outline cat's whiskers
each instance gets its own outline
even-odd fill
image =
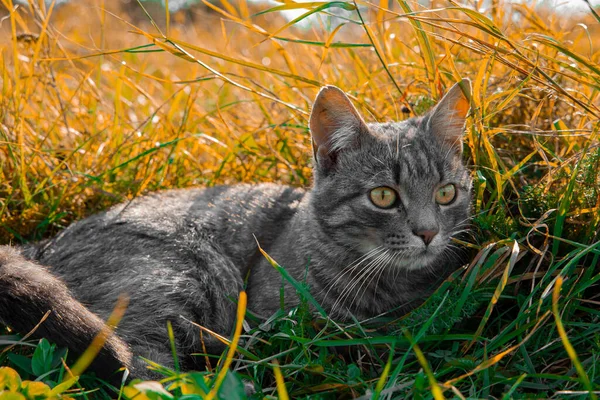
[[[326,290],[325,296],[329,295],[329,292],[335,285],[340,278],[350,270],[351,270],[356,263],[360,263],[372,252],[378,249],[376,247],[368,252],[362,255],[355,260],[351,263],[343,268],[335,275],[329,280],[325,282],[322,286],[321,290],[315,294],[320,295]],[[360,244],[358,244],[348,249],[348,252],[351,252],[357,248]]]
[[[329,289],[327,291],[324,296],[326,298],[331,290],[336,286],[339,280],[343,278],[347,274],[358,267],[372,257],[375,257],[375,253],[379,253],[383,248],[383,244],[374,248],[360,257],[344,268],[340,271],[335,279],[332,283],[328,285]],[[326,287],[325,287],[318,293],[320,294],[324,291]]]
[[[450,250],[457,253],[458,255],[458,252],[464,252],[465,250],[464,248],[459,246],[455,244],[450,244],[447,246],[447,250]]]
[[[365,292],[364,289],[366,289],[371,283],[374,277],[377,276],[378,272],[381,268],[386,266],[389,259],[389,253],[391,250],[387,249],[382,255],[379,259],[377,263],[374,264],[370,271],[365,277],[362,281],[357,290],[355,290],[355,294],[352,300],[347,308],[351,309],[355,303],[358,295],[360,294],[359,304]]]
[[[456,262],[456,261],[460,260],[460,256],[455,248],[454,248],[449,247],[444,250],[444,256],[447,257],[451,258],[452,260]]]
[[[454,231],[460,229],[468,229],[472,226],[470,222],[468,221],[462,221],[464,222],[457,223],[452,231]]]
[[[369,268],[367,267],[372,263],[374,258],[378,257],[384,249],[382,245],[373,249],[356,260],[342,270],[338,275],[334,282],[330,285],[325,297],[326,298],[331,290],[336,287],[339,281],[346,275],[350,272],[354,271],[359,268],[361,268],[362,263],[368,262],[368,264],[361,269]],[[339,297],[338,298],[332,307],[332,313],[334,313],[340,298],[343,294],[346,287],[351,283],[353,279],[350,280],[341,291],[339,291]],[[360,271],[358,274],[360,275]]]
[[[472,233],[472,230],[466,225],[462,225],[464,226],[458,226],[450,232],[450,236],[454,236],[461,233]]]
[[[394,275],[394,282],[397,280],[401,270],[402,270],[405,268],[401,268],[396,265],[397,262],[403,259],[406,254],[406,250],[402,250],[404,251],[397,251],[396,253],[397,257],[394,259],[392,264],[394,267],[396,271]]]
[[[381,253],[375,258],[366,266],[354,277],[347,283],[341,292],[336,302],[333,307],[335,309],[338,307],[342,307],[344,303],[355,288],[371,270],[373,267],[379,260],[382,257],[383,253]]]
[[[338,298],[332,307],[332,312],[336,311],[338,307],[342,306],[347,298],[352,292],[354,288],[358,283],[362,281],[364,276],[370,272],[373,267],[382,257],[388,250],[384,249],[384,252],[379,254],[364,267],[360,270],[356,276],[351,279],[344,287],[340,293]]]
[[[401,253],[393,253],[389,258],[387,263],[381,268],[380,269],[374,288],[373,301],[376,302],[377,300],[377,292],[379,281],[384,273],[384,271],[388,270],[388,268],[394,265],[394,263]]]
[[[450,233],[449,237],[453,238],[458,236],[462,234],[466,234],[472,241],[476,243],[478,242],[476,237],[472,230],[468,228],[464,228],[466,229],[461,229],[455,230]]]
[[[394,278],[394,282],[396,282],[401,269],[401,268],[396,267],[395,269]],[[394,266],[397,260],[396,259],[393,262],[393,264]],[[401,254],[400,256],[396,258],[399,259],[401,258]],[[400,254],[402,253],[398,253],[396,254]]]
[[[457,226],[465,223],[469,221],[474,219],[474,218],[487,212],[487,210],[486,210],[479,213],[472,215],[470,215],[464,219],[455,223]]]
[[[379,281],[384,272],[394,265],[397,261],[405,257],[408,252],[410,256],[410,251],[403,250],[405,251],[399,250],[401,251],[393,251],[391,255],[385,252],[386,258],[377,268],[369,281],[364,287],[369,287],[374,278],[377,278],[373,291],[374,302],[377,298],[377,290]],[[357,304],[361,302],[366,292],[362,291],[361,297],[359,299]],[[354,303],[354,298],[350,306],[351,307]],[[361,292],[360,289],[357,294]],[[401,268],[395,268],[398,270]]]
[[[450,257],[456,262],[460,262],[462,259],[460,252],[464,252],[464,249],[454,244],[449,244],[444,250],[444,255]]]
[[[452,237],[457,236],[461,234],[468,234],[471,238],[472,239],[476,239],[473,232],[469,229],[460,229],[462,230],[453,231],[451,235]]]
[[[499,207],[500,206],[495,206],[490,209],[483,210],[475,214],[470,215],[466,218],[462,220],[455,223],[456,230],[457,229],[459,229],[463,227],[467,227],[471,225],[467,222],[469,222],[473,220],[477,217],[486,213],[487,213],[495,208]]]

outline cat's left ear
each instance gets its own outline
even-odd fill
[[[342,90],[334,86],[329,85],[322,88],[318,94],[313,105],[309,123],[313,144],[313,152],[318,165],[326,169],[331,168],[335,163],[339,152],[357,145],[361,132],[367,132],[368,128],[359,113]]]
[[[470,108],[471,90],[471,83],[469,79],[464,79],[451,87],[447,93],[434,108],[429,119],[429,126],[433,135],[440,139],[444,143],[460,152],[462,149],[462,139],[464,132],[466,118]]]

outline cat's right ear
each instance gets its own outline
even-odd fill
[[[312,139],[315,160],[319,167],[328,169],[334,166],[339,151],[355,146],[358,142],[358,138],[361,132],[368,130],[365,123],[356,109],[343,91],[334,86],[329,85],[322,88],[318,94],[313,105],[309,123]]]
[[[470,80],[465,78],[451,87],[446,94],[434,108],[430,114],[429,125],[433,134],[450,148],[454,149],[458,152],[462,152],[462,140],[467,116],[470,109],[471,91],[471,84]]]

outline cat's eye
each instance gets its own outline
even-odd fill
[[[370,193],[370,199],[374,205],[380,208],[386,209],[390,208],[394,206],[398,197],[396,192],[392,189],[388,187],[378,187],[371,190]]]
[[[437,191],[435,195],[435,199],[438,204],[443,205],[448,205],[454,201],[456,197],[456,189],[454,184],[447,184],[447,185],[440,187]]]

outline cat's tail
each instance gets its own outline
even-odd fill
[[[26,334],[34,329],[33,336],[39,338],[44,337],[62,347],[68,347],[71,354],[80,355],[90,346],[93,339],[102,329],[106,329],[104,322],[73,298],[63,282],[49,273],[44,267],[26,259],[14,248],[7,246],[0,246],[0,322],[20,333]],[[111,333],[99,353],[90,366],[98,376],[114,383],[121,381],[114,372],[123,366],[131,368],[132,355],[126,343]],[[41,323],[40,322],[49,311],[48,317]]]

